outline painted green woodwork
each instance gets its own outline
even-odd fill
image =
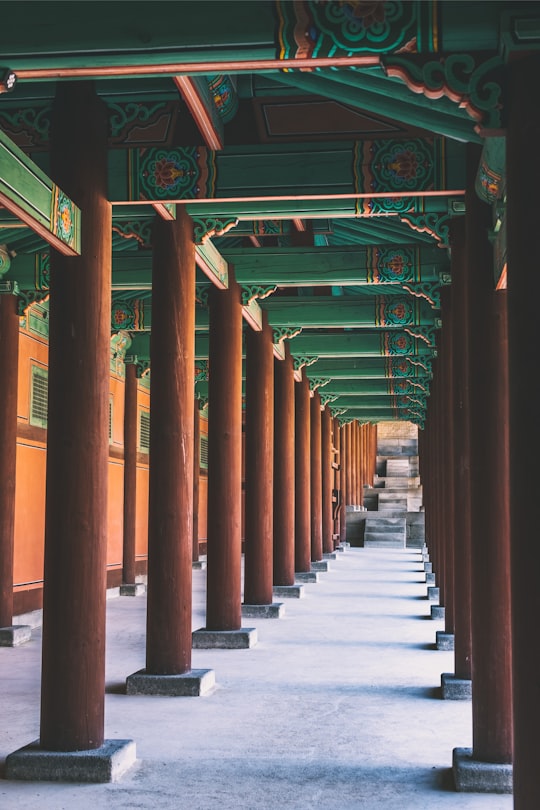
[[[367,215],[410,210],[411,202],[406,198],[391,196],[398,194],[414,195],[427,192],[462,188],[463,146],[437,137],[347,142],[330,143],[282,144],[251,146],[230,146],[218,152],[201,147],[184,147],[126,150],[123,169],[120,158],[116,163],[117,173],[109,188],[112,201],[182,201],[261,197],[291,197],[375,194],[390,195],[359,200],[356,209]]]
[[[209,239],[203,243],[205,244],[197,245],[196,252],[196,259],[197,265],[210,280],[217,286],[222,289],[228,287],[228,267],[227,263]]]
[[[221,74],[207,77],[207,83],[217,112],[223,123],[227,123],[233,119],[238,109],[239,103],[238,97],[234,83],[230,76]]]
[[[371,395],[359,396],[339,395],[335,401],[336,406],[350,410],[360,411],[382,408],[411,408],[423,410],[425,406],[425,402],[417,400],[413,397],[386,395]],[[325,393],[329,391],[325,387]]]
[[[370,332],[366,330],[360,333],[346,332],[341,334],[327,333],[310,333],[302,332],[297,336],[291,339],[291,352],[294,356],[298,355],[306,357],[357,357],[410,356],[417,357],[421,359],[433,357],[433,350],[424,341],[415,339],[404,331],[388,331]]]
[[[325,391],[339,396],[346,395],[363,397],[371,395],[388,396],[406,396],[419,397],[424,393],[425,399],[425,392],[420,383],[406,379],[397,380],[380,378],[379,380],[367,379],[355,379],[339,380],[327,378],[326,380]],[[318,371],[317,363],[311,368],[311,373],[316,375]]]
[[[80,210],[54,182],[20,149],[0,130],[0,203],[28,225],[46,241],[65,255],[80,255]]]
[[[345,380],[363,380],[387,378],[399,380],[404,379],[413,380],[424,388],[428,387],[431,371],[424,359],[424,366],[412,363],[410,357],[401,358],[378,358],[362,359],[348,358],[318,359],[313,366],[313,373],[319,377],[327,377],[332,380],[338,381]]]
[[[365,327],[400,328],[411,325],[434,325],[434,311],[420,300],[409,296],[375,297],[368,299],[361,299],[357,297],[298,296],[290,298],[280,297],[269,297],[261,301],[261,306],[267,313],[271,327],[300,326],[307,328]]]
[[[234,265],[237,279],[241,284],[250,283],[263,285],[272,283],[281,286],[302,286],[366,284],[439,281],[439,274],[449,272],[449,261],[444,252],[436,248],[419,248],[413,245],[396,247],[389,245],[370,248],[346,247],[263,247],[255,249],[243,248],[228,248],[224,245],[220,252],[228,262]]]

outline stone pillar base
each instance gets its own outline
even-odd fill
[[[431,605],[431,619],[436,620],[440,619],[445,620],[445,607],[440,605]]]
[[[302,583],[319,583],[319,574],[313,570],[309,572],[295,572],[295,581]]]
[[[337,558],[337,553],[335,552],[325,552],[327,553],[323,553],[323,560],[336,560]]]
[[[305,589],[304,585],[298,584],[291,585],[273,585],[273,594],[278,597],[283,598],[303,598],[305,595]]]
[[[428,574],[428,573],[432,573],[432,563],[427,561],[424,561],[423,565],[425,573]]]
[[[15,625],[11,626],[0,628],[0,647],[13,647],[18,646],[30,640],[31,638],[31,626],[27,625]]]
[[[330,569],[328,562],[325,560],[320,561],[315,561],[311,562],[311,571],[318,572],[328,572]]]
[[[340,552],[344,552],[349,549],[350,549],[350,543],[346,541],[342,541],[336,548],[336,551]]]
[[[457,792],[508,793],[513,793],[513,768],[511,763],[494,763],[478,761],[472,758],[472,748],[454,748],[453,753],[453,772],[455,785]]]
[[[120,596],[133,596],[133,597],[142,595],[146,593],[146,586],[142,583],[132,583],[127,584],[120,585]]]
[[[241,628],[237,630],[210,630],[205,628],[201,628],[192,632],[192,645],[194,649],[246,649],[254,647],[257,643],[257,632],[256,628]]]
[[[468,679],[457,678],[453,673],[441,673],[441,697],[445,700],[472,700],[472,681]]]
[[[70,752],[48,751],[40,748],[38,740],[8,755],[5,767],[5,778],[15,780],[96,783],[112,782],[118,780],[136,761],[136,749],[135,742],[131,740],[106,740],[101,747],[95,749]]]
[[[431,601],[438,601],[439,599],[440,594],[439,587],[435,586],[428,586],[427,591],[427,599]]]
[[[206,561],[199,560],[197,561],[193,561],[192,564],[192,569],[195,570],[206,570],[207,566],[207,565]]]
[[[182,674],[160,675],[148,673],[145,668],[129,676],[126,680],[126,694],[133,695],[184,696],[190,697],[201,696],[209,692],[215,686],[215,672],[211,670],[190,670]]]
[[[430,585],[434,585],[436,580],[435,579],[435,573],[431,572],[426,572],[425,575],[425,579],[426,583]]]
[[[453,651],[454,649],[454,634],[441,631],[436,631],[436,650]]]
[[[285,611],[284,605],[281,603],[277,603],[257,605],[243,603],[241,607],[242,616],[248,618],[270,618],[268,619],[280,618],[284,615]]]

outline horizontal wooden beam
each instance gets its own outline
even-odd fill
[[[174,81],[196,124],[207,147],[213,150],[221,150],[224,145],[224,131],[223,124],[216,107],[205,76],[196,76],[178,75],[174,77]]]
[[[402,329],[406,326],[435,325],[435,311],[420,299],[413,298],[408,295],[384,296],[350,296],[319,296],[269,297],[261,301],[262,308],[267,312],[270,325],[275,328],[296,326],[306,328],[373,328],[377,327]]]
[[[81,251],[80,239],[81,211],[66,194],[20,149],[0,130],[0,205],[7,209],[53,247],[64,255],[73,256],[79,255]]]

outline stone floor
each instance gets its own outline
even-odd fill
[[[306,598],[287,600],[284,618],[243,622],[258,627],[258,645],[250,650],[194,650],[193,668],[213,668],[217,686],[209,696],[194,698],[125,696],[125,677],[144,666],[145,597],[120,597],[108,601],[106,738],[134,738],[137,748],[137,763],[119,782],[100,785],[0,782],[1,810],[83,810],[157,808],[176,810],[383,810],[511,810],[512,796],[455,793],[450,768],[453,747],[471,746],[471,703],[442,701],[439,696],[440,673],[453,671],[453,653],[434,649],[435,633],[442,623],[431,619],[419,551],[354,548],[340,554],[317,584],[305,585]],[[7,754],[38,737],[40,634],[36,630],[30,642],[16,649],[0,648],[0,768]],[[205,571],[194,571],[193,629],[204,626]]]

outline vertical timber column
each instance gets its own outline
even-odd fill
[[[128,362],[125,366],[124,428],[124,494],[123,517],[123,584],[135,585],[135,551],[136,529],[136,487],[137,465],[137,388],[136,365]]]
[[[195,397],[194,403],[193,458],[193,515],[192,538],[192,563],[199,563],[199,514],[200,492],[200,443],[201,439],[199,398]]]
[[[344,427],[345,431],[345,437],[346,447],[345,451],[346,469],[346,505],[353,505],[353,494],[352,487],[353,483],[352,468],[353,447],[352,446],[352,423],[348,422]]]
[[[452,695],[450,683],[454,680],[462,682],[470,694],[472,667],[471,614],[471,525],[470,442],[469,381],[469,353],[470,345],[467,318],[469,293],[465,252],[465,216],[452,218],[450,227],[452,296],[453,408],[454,497],[457,507],[454,512],[454,658],[455,674],[448,679],[448,697]],[[443,698],[445,695],[445,676],[443,676]]]
[[[481,150],[479,146],[467,145],[466,239],[467,263],[469,278],[470,392],[471,433],[472,625],[472,675],[473,759],[488,763],[511,764],[512,758],[511,631],[510,606],[509,479],[506,292],[495,293],[492,248],[488,238],[492,217],[491,208],[477,197],[474,186]]]
[[[3,375],[3,386],[2,401],[0,405],[0,589],[0,644],[8,643],[7,637],[12,638],[14,632],[12,628],[13,612],[13,580],[15,499],[17,411],[19,338],[19,319],[17,311],[17,295],[0,295],[0,365]]]
[[[338,500],[335,507],[332,507],[332,511],[336,515],[336,519],[332,521],[333,534],[332,543],[332,551],[339,542],[341,531],[341,511],[339,507],[341,503],[342,483],[342,479],[341,462],[342,458],[341,437],[341,432],[338,418],[335,415],[332,419],[332,461],[336,462],[337,466],[334,470],[333,481],[333,486]]]
[[[540,140],[540,107],[537,88],[540,60],[537,55],[512,63],[509,70],[506,180],[508,193],[507,216],[508,270],[508,325],[510,412],[509,429],[510,453],[512,632],[514,733],[514,810],[527,810],[540,803],[540,771],[536,754],[536,742],[540,725],[540,690],[534,641],[540,604],[536,565],[531,562],[536,559],[537,535],[530,527],[537,525],[537,499],[539,476],[536,460],[540,451],[540,426],[537,403],[530,387],[530,368],[536,368],[537,302],[540,291],[540,279],[530,264],[538,249],[538,224],[540,220],[540,199],[529,191],[540,184],[540,167],[537,161],[529,161]]]
[[[318,391],[314,391],[310,401],[310,414],[311,448],[310,458],[311,466],[311,561],[316,562],[322,560],[323,546],[322,462],[321,402]]]
[[[192,220],[182,206],[177,206],[177,219],[171,222],[156,218],[153,225],[152,298],[153,326],[150,339],[151,393],[149,501],[147,629],[146,672],[155,675],[178,675],[188,672],[191,666],[192,524],[193,500],[193,394],[195,315],[195,251]]]
[[[309,572],[311,567],[311,472],[310,449],[310,393],[308,380],[303,369],[301,381],[296,383],[295,388],[295,571],[300,573]]]
[[[246,406],[245,429],[245,551],[244,604],[249,605],[271,605],[273,592],[273,503],[274,387],[273,334],[264,312],[262,330],[258,331],[248,328],[246,334]]]
[[[351,505],[358,505],[357,495],[358,487],[357,479],[359,474],[358,437],[356,419],[350,423],[350,430],[351,434],[350,438],[351,448]]]
[[[44,579],[42,673],[40,746],[49,751],[73,751],[100,748],[104,740],[105,632],[109,385],[112,240],[112,208],[107,199],[107,149],[108,117],[106,105],[98,99],[91,82],[58,83],[51,121],[51,176],[82,210],[82,255],[71,259],[51,250],[50,287],[48,428]]]
[[[229,288],[224,290],[211,289],[209,297],[210,317],[209,348],[209,363],[211,370],[209,381],[208,493],[207,604],[207,630],[239,630],[241,626],[241,508],[242,438],[242,312],[241,291],[229,267]]]
[[[333,460],[332,445],[332,416],[327,405],[322,412],[321,417],[321,428],[322,442],[321,447],[322,469],[322,549],[323,553],[329,553],[333,551],[333,529],[332,506],[332,498],[334,471],[332,464]]]
[[[339,424],[340,444],[340,453],[339,457],[340,471],[341,499],[340,519],[339,530],[339,544],[346,542],[346,508],[348,496],[347,489],[347,467],[348,459],[346,437],[347,433],[346,429],[347,425]]]
[[[274,584],[284,586],[294,586],[295,556],[295,389],[293,364],[288,340],[285,344],[285,360],[274,359],[274,387],[275,395],[274,418],[274,512],[273,516],[274,548],[273,556]]]

